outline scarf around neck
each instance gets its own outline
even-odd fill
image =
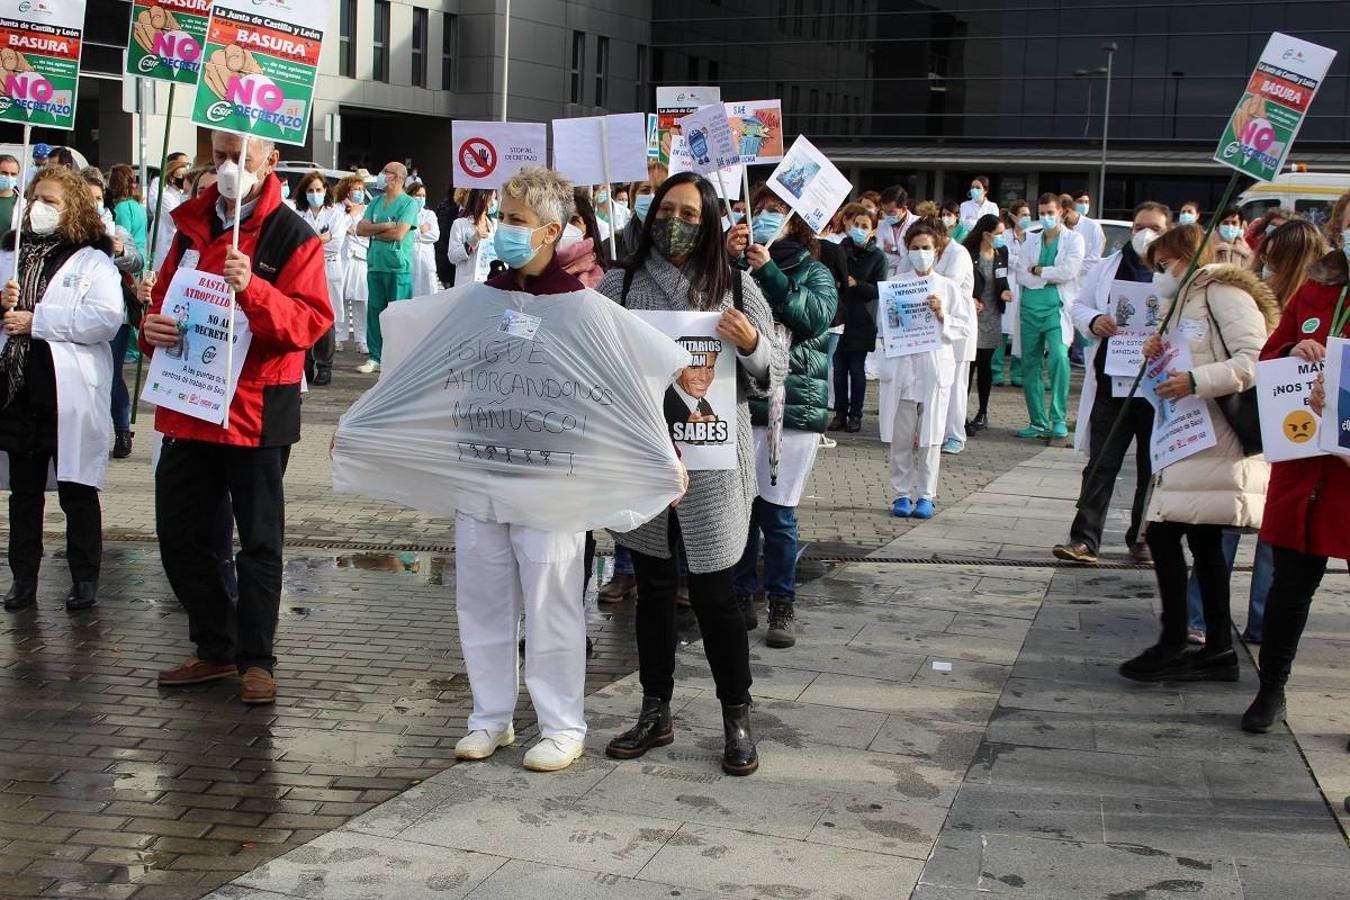
[[[15,310],[32,313],[46,292],[48,275],[48,260],[66,240],[60,234],[40,235],[25,231],[20,252],[19,278],[20,294]],[[22,388],[26,378],[26,366],[31,345],[31,334],[10,335],[0,354],[0,374],[3,378],[4,393],[0,407],[8,406]]]

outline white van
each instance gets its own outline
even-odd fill
[[[1269,208],[1286,207],[1320,227],[1325,224],[1336,199],[1350,189],[1350,174],[1298,172],[1280,173],[1272,182],[1255,184],[1239,196],[1236,205],[1241,210],[1245,221],[1250,222],[1264,214]]]

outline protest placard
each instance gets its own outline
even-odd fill
[[[677,121],[684,144],[689,154],[689,164],[692,171],[707,175],[740,163],[741,156],[728,119],[725,105],[719,103],[703,107]]]
[[[451,128],[451,145],[454,149],[453,160],[453,183],[454,187],[487,189],[498,188],[523,167],[547,165],[547,126],[542,123],[525,123],[454,121]]]
[[[1169,466],[1215,445],[1218,440],[1206,400],[1191,395],[1178,400],[1164,400],[1157,395],[1157,387],[1169,379],[1171,371],[1189,372],[1194,367],[1187,340],[1164,339],[1161,354],[1147,363],[1141,387],[1143,392],[1155,407],[1155,419],[1150,449],[1154,472],[1159,472]]]
[[[1241,98],[1223,133],[1213,158],[1223,164],[1259,180],[1270,181],[1282,170],[1308,109],[1336,55],[1335,51],[1276,31],[1269,39]]]
[[[800,136],[768,179],[768,186],[815,232],[821,232],[851,191],[852,185],[829,160],[804,136]]]
[[[141,397],[144,401],[219,425],[224,421],[251,343],[251,333],[246,315],[233,301],[232,290],[223,277],[191,268],[180,268],[176,272],[165,295],[162,312],[179,322],[179,343],[171,347],[160,348],[153,354],[145,387]],[[233,353],[228,352],[230,311],[234,308]]]
[[[635,315],[669,337],[691,354],[691,364],[680,371],[665,393],[663,407],[671,438],[679,448],[682,463],[690,470],[735,469],[737,464],[736,348],[716,334],[720,313],[653,311],[635,311]]]
[[[474,276],[475,282],[485,282],[491,275],[491,266],[498,258],[494,239],[490,236],[479,241],[474,253],[474,261],[475,265]]]
[[[28,126],[72,130],[74,126],[86,0],[64,0],[39,3],[28,0],[0,0],[0,115],[0,119]]]
[[[1325,455],[1318,442],[1321,419],[1309,406],[1309,393],[1318,376],[1323,370],[1323,362],[1311,363],[1296,357],[1285,357],[1256,363],[1256,376],[1263,451],[1267,461],[1274,462]]]
[[[580,186],[617,182],[647,181],[647,144],[643,113],[624,113],[600,117],[584,117],[553,120],[553,168]],[[606,170],[603,150],[607,138],[608,149],[608,175]],[[605,128],[600,127],[603,119]]]
[[[647,157],[654,160],[659,158],[660,152],[658,140],[658,127],[659,117],[654,113],[647,113],[646,118]]]
[[[1322,450],[1337,455],[1350,456],[1350,350],[1350,340],[1339,338],[1330,338],[1327,343],[1327,352],[1324,371],[1326,404],[1323,415],[1323,427],[1319,428],[1318,445]]]
[[[194,85],[198,82],[206,38],[211,0],[133,0],[125,64],[126,74],[167,82]]]
[[[213,0],[192,117],[194,124],[301,146],[307,142],[319,58],[329,11],[328,0]]]
[[[1106,357],[1104,363],[1105,373],[1109,376],[1132,378],[1138,373],[1144,362],[1143,347],[1149,337],[1157,332],[1155,328],[1121,328],[1115,336],[1107,339],[1105,347]]]
[[[712,185],[719,199],[735,202],[742,198],[742,185],[745,167],[739,162],[710,173],[705,176]],[[682,135],[676,134],[671,139],[668,174],[673,175],[689,171],[694,171],[690,152]]]
[[[776,163],[782,160],[785,149],[781,100],[744,101],[726,104],[729,122],[738,147],[741,162],[747,164],[765,164]]]
[[[880,322],[885,357],[891,358],[928,352],[940,349],[942,344],[942,326],[929,306],[929,296],[933,293],[932,280],[930,276],[878,283]]]
[[[668,166],[671,162],[672,136],[679,133],[678,119],[695,111],[704,106],[721,102],[720,88],[713,86],[688,86],[684,87],[656,87],[657,125],[657,161]]]

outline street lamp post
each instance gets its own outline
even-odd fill
[[[1102,49],[1106,51],[1108,55],[1106,70],[1106,82],[1103,121],[1102,149],[1099,175],[1098,192],[1100,208],[1105,210],[1106,178],[1109,121],[1111,83],[1113,70],[1113,57],[1118,48],[1116,42],[1107,42],[1102,44]]]

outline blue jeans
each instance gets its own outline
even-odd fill
[[[115,433],[130,432],[131,399],[123,373],[124,363],[128,348],[131,330],[129,325],[124,324],[120,328],[110,344],[113,363],[113,373],[111,403],[111,412]]]
[[[616,544],[614,554],[614,575],[634,575],[634,570],[631,551],[621,545]]]
[[[734,588],[737,596],[755,595],[759,587],[757,565],[763,533],[764,586],[766,597],[795,600],[795,572],[798,550],[798,525],[794,507],[780,506],[757,497],[753,503],[750,527],[745,550],[734,572]]]
[[[1262,638],[1266,603],[1274,576],[1273,547],[1258,540],[1250,585],[1249,602],[1247,621],[1243,634],[1244,639],[1260,643]],[[1188,629],[1202,631],[1206,628],[1199,588],[1193,572],[1188,585]],[[1225,532],[1223,543],[1224,556],[1230,574],[1233,567],[1240,536],[1237,532]]]

